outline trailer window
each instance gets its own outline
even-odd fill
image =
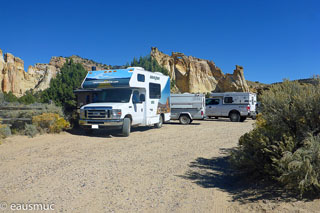
[[[149,98],[152,99],[160,99],[161,97],[161,86],[160,84],[150,83],[149,84]]]
[[[145,82],[145,75],[141,74],[138,74],[137,76],[137,80],[140,82]]]
[[[231,97],[225,97],[224,99],[224,103],[233,103],[233,98]]]
[[[206,101],[206,105],[219,105],[220,101],[220,99],[209,99]]]

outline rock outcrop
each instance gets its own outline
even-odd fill
[[[184,55],[183,53],[175,52],[170,56],[159,51],[156,47],[151,47],[151,57],[157,61],[159,65],[167,69],[172,80],[176,85],[180,92],[201,93],[205,93],[213,91],[219,92],[240,91],[250,91],[247,85],[244,77],[243,68],[237,65],[235,70],[234,70],[233,74],[224,74],[219,67],[217,67],[213,61],[206,60]]]
[[[38,91],[43,90],[49,87],[51,79],[56,77],[67,60],[68,59],[64,57],[52,57],[48,64],[42,64],[38,63],[33,66],[29,66],[27,72],[25,72],[24,67],[24,61],[17,57],[16,57],[9,53],[7,53],[3,56],[2,50],[0,48],[0,87],[2,92],[11,92],[15,95],[19,97],[23,95],[27,91],[31,89]],[[102,69],[109,69],[110,66],[92,61],[94,60],[85,59],[75,55],[67,58],[74,60],[73,62],[82,64],[84,68],[88,71],[92,70],[92,67],[96,67],[97,70]]]
[[[22,95],[28,90],[34,88],[37,82],[38,81],[29,74],[24,71],[24,61],[17,57],[16,57],[9,53],[6,53],[3,58],[3,55],[1,49],[0,52],[0,86],[2,91],[5,92],[10,92],[10,91],[17,96],[21,96]]]

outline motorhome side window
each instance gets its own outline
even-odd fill
[[[140,82],[145,82],[145,75],[141,74],[138,74],[137,76],[137,80]]]
[[[161,86],[160,84],[150,83],[149,84],[149,98],[152,99],[160,99],[161,97]]]
[[[224,103],[233,103],[233,98],[231,97],[225,97],[224,99]]]

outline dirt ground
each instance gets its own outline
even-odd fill
[[[280,196],[268,196],[268,191],[242,184],[227,173],[230,169],[225,156],[228,149],[236,146],[240,136],[252,129],[253,121],[249,119],[243,123],[234,123],[222,119],[214,120],[195,121],[192,125],[183,126],[176,123],[166,124],[160,129],[145,127],[134,128],[132,134],[127,138],[111,133],[99,132],[91,136],[85,136],[80,131],[50,135],[43,135],[32,138],[24,136],[16,136],[8,138],[0,147],[0,202],[4,201],[9,205],[13,203],[33,203],[54,204],[55,212],[229,212],[319,212],[320,200],[304,201],[289,200]]]

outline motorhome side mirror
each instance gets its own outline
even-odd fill
[[[140,94],[140,101],[143,102],[145,101],[145,95],[144,94]]]

